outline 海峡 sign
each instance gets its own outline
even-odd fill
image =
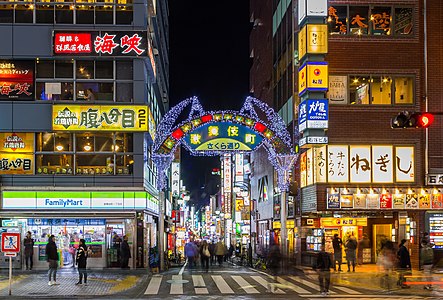
[[[0,100],[34,100],[34,70],[35,64],[34,60],[0,60]]]
[[[147,106],[108,106],[90,105],[86,106],[82,105],[53,105],[53,110],[52,127],[54,131],[148,131],[148,110]]]
[[[56,31],[53,35],[53,47],[54,55],[75,55],[98,56],[135,56],[146,55],[148,45],[147,42],[147,31],[127,31],[109,32],[105,31],[81,32],[64,32]]]

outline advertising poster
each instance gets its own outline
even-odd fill
[[[34,60],[0,60],[0,100],[34,100],[34,74],[35,64]]]
[[[347,80],[347,76],[329,76],[329,87],[327,95],[330,104],[347,104],[348,102],[348,93]]]
[[[354,194],[354,208],[357,208],[366,209],[366,194]]]
[[[406,194],[406,209],[417,209],[419,207],[418,202],[418,195],[416,194]]]
[[[396,147],[396,173],[395,171],[396,177],[396,182],[414,182],[415,178],[414,175],[415,171],[414,164],[415,164],[414,157],[414,147],[403,147]]]
[[[344,208],[353,208],[353,195],[341,195],[340,198],[340,202],[342,210]]]
[[[430,195],[428,194],[421,194],[418,196],[419,208],[422,209],[430,209],[431,207],[431,202]]]
[[[340,194],[338,193],[331,193],[333,194],[328,194],[327,203],[327,208],[330,209],[339,209],[340,207]]]
[[[379,209],[380,200],[379,199],[379,195],[377,194],[368,194],[367,197],[367,208],[370,209]]]
[[[443,200],[442,194],[433,194],[431,195],[432,203],[432,208],[436,209],[440,209],[443,208],[443,203],[442,198]]]
[[[29,175],[34,173],[34,154],[10,153],[4,153],[0,152],[0,175],[11,174],[25,174]]]
[[[17,153],[34,153],[34,133],[8,133],[2,132],[4,133],[0,133],[0,152]]]
[[[390,194],[381,194],[380,197],[380,209],[391,209],[392,207],[392,195]]]
[[[405,195],[403,194],[394,194],[393,197],[393,208],[396,209],[404,209],[405,207]]]

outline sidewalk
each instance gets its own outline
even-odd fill
[[[429,296],[443,296],[443,274],[439,273],[434,273],[432,277],[433,286],[433,290],[424,290],[424,283],[421,283],[426,280],[426,279],[422,271],[413,271],[411,276],[406,276],[408,284],[412,288],[403,289],[397,285],[398,275],[396,272],[392,272],[389,277],[389,288],[387,288],[385,284],[382,289],[381,282],[382,274],[380,273],[377,265],[373,264],[367,264],[356,267],[356,272],[347,272],[347,266],[343,265],[344,272],[331,272],[331,284],[343,286],[356,287],[379,293],[392,293],[404,295]],[[318,280],[318,275],[312,268],[306,267],[301,267],[305,275],[312,280]]]
[[[103,297],[115,295],[119,298],[132,297],[137,293],[137,287],[149,278],[146,270],[133,269],[129,270],[111,269],[105,270],[88,270],[88,286],[74,284],[78,281],[78,273],[77,269],[59,269],[57,273],[57,282],[61,285],[53,286],[48,286],[48,280],[47,271],[28,271],[14,270],[13,274],[12,295],[14,296],[28,298],[70,298]],[[0,298],[8,297],[9,284],[8,277],[8,270],[1,269],[0,274]]]

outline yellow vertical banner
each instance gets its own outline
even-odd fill
[[[328,35],[327,37],[328,28],[326,24],[309,24],[305,26],[307,29],[307,38],[305,38],[307,46],[305,45],[307,54],[326,54],[328,51]]]
[[[307,26],[305,26],[299,31],[298,38],[298,44],[299,60],[303,60],[302,59],[305,55],[307,53],[306,42],[306,32]]]

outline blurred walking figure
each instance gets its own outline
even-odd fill
[[[49,270],[48,274],[49,280],[48,284],[49,286],[54,285],[59,285],[56,281],[56,276],[58,265],[59,257],[57,247],[55,243],[55,236],[51,235],[48,240],[48,242],[46,246],[46,252],[47,260],[49,264]],[[52,276],[52,281],[51,279]]]
[[[213,239],[212,241],[209,245],[210,258],[210,262],[211,266],[214,264],[215,264],[216,257],[215,254],[215,249],[216,245]]]
[[[345,253],[346,251],[346,257],[348,269],[347,272],[350,272],[350,267],[352,263],[353,270],[351,271],[355,272],[356,258],[357,241],[353,234],[347,239],[345,246],[346,248]]]
[[[280,269],[281,259],[282,259],[279,245],[275,244],[273,245],[272,245],[268,253],[268,262],[267,266],[269,269],[272,276],[274,276],[274,281],[277,281],[277,276]],[[273,283],[269,283],[268,286],[268,291],[272,293],[274,293],[275,289],[275,285]]]
[[[332,263],[331,259],[330,254],[325,251],[325,246],[323,243],[321,246],[321,251],[318,253],[317,260],[315,268],[317,271],[319,276],[319,280],[320,292],[323,295],[329,295],[330,279],[331,276],[330,271],[331,266],[332,268]]]
[[[218,262],[219,266],[222,266],[223,262],[223,258],[224,258],[226,252],[225,251],[225,247],[221,240],[219,240],[216,245],[215,248],[215,254],[217,257]]]
[[[334,234],[334,237],[332,241],[334,252],[334,260],[333,264],[334,266],[334,270],[337,271],[336,265],[338,264],[338,271],[340,272],[342,271],[341,267],[342,263],[342,247],[343,245],[342,240],[339,236],[338,238],[338,234]]]
[[[191,270],[194,266],[194,262],[196,255],[197,257],[198,251],[197,246],[191,241],[190,241],[185,244],[184,253],[186,258],[187,258],[189,267]]]
[[[29,231],[28,231],[24,240],[24,252],[25,256],[26,270],[32,270],[33,266],[33,255],[34,239],[32,239],[32,233]],[[29,260],[29,265],[28,263]]]
[[[377,264],[379,268],[379,272],[382,273],[381,282],[381,287],[390,290],[390,282],[389,277],[394,268],[396,260],[394,245],[392,241],[387,240],[382,243],[381,249],[377,259]]]
[[[77,268],[78,266],[79,277],[79,281],[75,284],[77,285],[81,285],[83,280],[84,284],[87,285],[87,274],[86,269],[88,253],[88,249],[87,247],[84,239],[80,239],[79,246],[77,250],[76,260]]]
[[[424,287],[424,289],[432,289],[432,284],[430,284],[431,281],[432,283],[432,269],[434,262],[434,253],[432,248],[432,244],[426,239],[424,238],[421,243],[422,249],[421,247],[420,253],[421,265],[423,266],[425,277],[426,275],[426,280],[428,283]]]
[[[403,288],[409,288],[411,287],[405,284],[406,280],[405,276],[407,272],[411,269],[411,265],[409,252],[406,246],[408,241],[406,239],[402,239],[397,252],[397,256],[399,261],[399,276],[398,285],[402,287]]]
[[[209,260],[211,255],[210,253],[208,244],[206,240],[204,240],[201,246],[200,251],[200,255],[202,268],[205,268],[206,272],[208,272],[209,266]]]
[[[365,234],[363,234],[362,239],[358,241],[358,249],[357,253],[358,257],[358,265],[363,265],[363,250],[369,248],[370,248],[370,241],[367,235]]]

